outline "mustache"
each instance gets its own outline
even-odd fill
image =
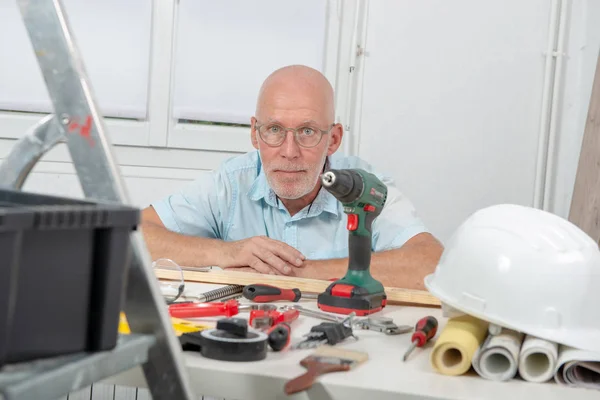
[[[308,166],[296,165],[273,165],[269,167],[269,171],[278,171],[293,172],[306,171],[310,169]]]

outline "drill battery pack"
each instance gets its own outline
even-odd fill
[[[386,306],[387,300],[386,292],[369,293],[365,288],[349,284],[334,282],[328,286],[328,287],[323,293],[319,294],[317,302],[320,309],[327,312],[331,312],[341,314],[349,314],[354,311],[357,316],[366,316],[377,312],[381,310]]]

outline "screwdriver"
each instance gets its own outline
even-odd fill
[[[318,298],[316,294],[302,293],[298,288],[290,289],[284,289],[269,285],[263,284],[252,284],[244,287],[242,293],[244,298],[258,303],[271,302],[281,300],[295,302],[299,301],[301,298],[314,299]]]
[[[425,345],[430,339],[434,337],[437,331],[438,322],[435,318],[431,316],[427,316],[419,320],[416,325],[415,330],[411,338],[412,343],[408,349],[405,353],[403,357],[403,361],[406,361],[407,358],[414,349],[416,347],[421,347]]]

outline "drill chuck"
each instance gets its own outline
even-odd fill
[[[326,172],[321,176],[323,185],[328,188],[334,185],[335,184],[336,176],[333,172],[329,171],[327,172]]]
[[[349,170],[329,170],[321,175],[321,181],[323,186],[342,203],[349,203],[354,201],[362,195],[364,183],[361,176],[357,172]]]

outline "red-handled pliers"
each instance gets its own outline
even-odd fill
[[[289,308],[284,311],[272,310],[271,311],[265,310],[253,310],[250,312],[249,325],[256,329],[267,329],[275,326],[281,323],[290,323],[299,318],[299,310],[293,308]]]
[[[174,303],[169,306],[169,312],[172,317],[179,318],[194,318],[220,316],[230,317],[235,315],[242,311],[251,310],[260,310],[269,311],[276,310],[277,306],[270,304],[245,304],[241,305],[237,300],[234,299],[223,302],[216,302],[198,303],[194,302],[188,303]]]

